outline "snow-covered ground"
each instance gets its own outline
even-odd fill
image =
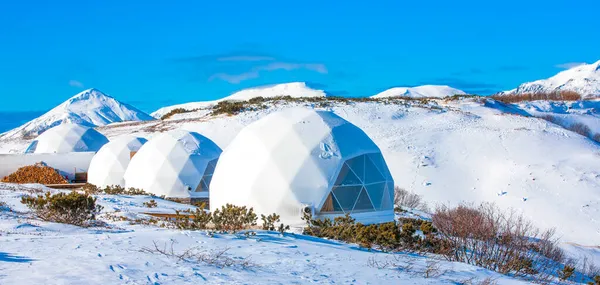
[[[105,208],[99,218],[108,223],[106,227],[83,228],[33,219],[27,208],[19,202],[21,196],[30,194],[29,189],[40,189],[44,191],[57,191],[34,185],[17,186],[0,183],[0,201],[6,202],[15,212],[9,212],[6,208],[0,209],[0,284],[459,284],[467,280],[481,281],[487,278],[495,279],[500,284],[528,284],[525,282],[469,265],[443,261],[436,257],[427,257],[404,253],[391,254],[361,249],[354,245],[290,233],[282,236],[274,232],[258,231],[256,236],[248,238],[238,235],[217,234],[212,237],[201,231],[187,231],[162,228],[151,225],[133,225],[126,221],[115,221],[108,216],[125,216],[131,219],[148,218],[143,212],[172,212],[176,209],[184,209],[188,206],[158,199],[158,208],[144,208],[143,203],[152,198],[145,196],[99,195],[98,202]],[[226,256],[236,260],[246,259],[250,261],[249,268],[239,265],[223,268],[203,262],[183,261],[157,253],[145,252],[145,248],[153,248],[155,243],[170,250],[172,242],[175,254],[193,248],[209,254],[227,249]],[[439,274],[425,278],[424,270],[439,262]]]

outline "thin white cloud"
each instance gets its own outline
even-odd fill
[[[586,64],[588,63],[582,62],[569,62],[567,63],[559,64],[555,66],[555,67],[563,69],[569,69]]]
[[[324,64],[316,63],[308,63],[310,64],[301,63],[277,62],[273,62],[268,64],[254,67],[249,71],[244,73],[239,74],[235,74],[219,73],[212,75],[208,80],[220,79],[228,82],[234,84],[238,84],[243,81],[250,79],[258,78],[261,71],[266,71],[285,70],[290,71],[295,70],[304,69],[316,72],[323,74],[327,74],[328,70]]]
[[[70,80],[69,83],[70,86],[79,88],[83,88],[84,86],[85,85],[81,82],[76,80]]]
[[[237,56],[233,56],[221,57],[216,60],[221,61],[272,61],[276,59],[274,57],[264,56],[259,56],[239,55],[235,55]]]

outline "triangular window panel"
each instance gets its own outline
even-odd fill
[[[212,179],[212,175],[207,175],[203,177],[203,179],[205,183],[207,190],[210,185]]]
[[[331,192],[330,192],[327,198],[320,211],[321,212],[342,212],[342,209],[338,202],[333,196]]]
[[[216,164],[217,160],[213,160],[209,162],[208,163],[204,174],[207,175],[212,175],[215,169]]]
[[[194,191],[195,192],[200,192],[204,191],[204,180],[202,179]]]
[[[388,168],[384,158],[380,153],[371,153],[373,154],[368,154],[368,158],[371,159],[371,160],[378,169],[382,175],[387,176],[391,175]]]
[[[356,175],[348,166],[345,162],[340,171],[336,181],[335,184],[336,186],[341,185],[361,185],[362,183]]]
[[[368,195],[366,190],[363,188],[354,207],[353,212],[367,211],[371,211],[374,210],[373,205]]]
[[[364,182],[365,170],[365,159],[366,159],[365,155],[361,155],[361,156],[356,157],[346,161],[346,163],[362,182]]]
[[[358,185],[356,186],[348,186],[334,187],[333,192],[334,196],[338,201],[345,212],[350,212],[354,205],[363,186]]]
[[[382,199],[381,210],[386,210],[393,209],[393,204],[391,198],[390,200],[390,195],[388,190],[386,186]]]
[[[386,182],[382,182],[380,183],[370,184],[365,186],[373,204],[376,209],[380,209],[381,207],[382,199],[384,194],[384,190],[386,187]]]
[[[365,184],[367,184],[386,181],[384,177],[379,170],[374,164],[369,157],[365,161]]]

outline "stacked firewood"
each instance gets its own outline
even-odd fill
[[[34,165],[26,166],[20,168],[15,172],[3,178],[1,182],[16,183],[29,183],[52,184],[67,184],[68,182],[56,169],[49,167],[42,163],[39,163]]]

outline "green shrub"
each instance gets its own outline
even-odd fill
[[[82,194],[76,192],[70,192],[69,194],[59,193],[52,195],[48,192],[44,195],[40,195],[36,197],[28,196],[23,196],[21,202],[34,211],[37,216],[42,219],[48,221],[71,224],[79,226],[89,226],[95,219],[97,214],[101,211],[103,207],[95,204],[97,199],[86,193]]]
[[[285,225],[282,223],[278,225],[280,226],[276,226],[276,223],[280,222],[280,216],[274,213],[268,216],[265,216],[261,214],[261,219],[263,223],[262,228],[264,230],[274,231],[276,230],[283,234],[285,231],[290,229],[289,225]]]
[[[85,183],[85,184],[82,188],[82,190],[86,193],[90,195],[93,195],[102,193],[102,189],[98,188],[96,185],[89,183]]]
[[[261,214],[261,219],[263,223],[262,228],[264,230],[274,231],[276,227],[275,224],[276,223],[280,221],[280,216],[274,213],[272,215],[266,216]]]
[[[562,270],[558,272],[559,279],[565,281],[572,277],[575,272],[575,267],[570,265],[565,265]]]
[[[420,226],[420,230],[422,231],[424,235],[428,235],[434,232],[434,228],[432,223],[427,221],[423,222],[422,222]]]
[[[213,220],[212,215],[208,212],[204,210],[204,205],[201,205],[201,207],[196,208],[195,211],[188,210],[180,211],[176,210],[176,215],[174,223],[174,226],[179,229],[188,230],[203,230],[208,229],[208,224]]]
[[[225,114],[234,115],[239,113],[245,110],[246,106],[245,102],[237,101],[222,101],[217,103],[218,104],[213,107],[212,114],[214,115]]]
[[[158,206],[157,202],[153,199],[146,202],[143,202],[143,205],[148,208],[156,208]]]
[[[290,230],[290,226],[288,225],[284,225],[282,222],[277,229],[277,230],[282,236],[285,232],[286,231]]]
[[[213,212],[212,217],[212,221],[216,231],[230,233],[236,233],[241,230],[248,229],[252,226],[256,226],[257,217],[252,208],[248,209],[244,206],[240,207],[229,204],[225,204],[227,205],[221,207],[221,209],[217,209]]]
[[[177,114],[187,113],[197,111],[197,109],[192,110],[188,110],[183,108],[175,108],[164,115],[159,119],[164,120],[165,120]]]
[[[95,185],[90,183],[86,183],[82,188],[84,192],[90,195],[106,194],[111,195],[141,195],[154,196],[140,189],[134,188],[125,189],[125,188],[119,185],[106,186],[105,188],[100,188]]]

